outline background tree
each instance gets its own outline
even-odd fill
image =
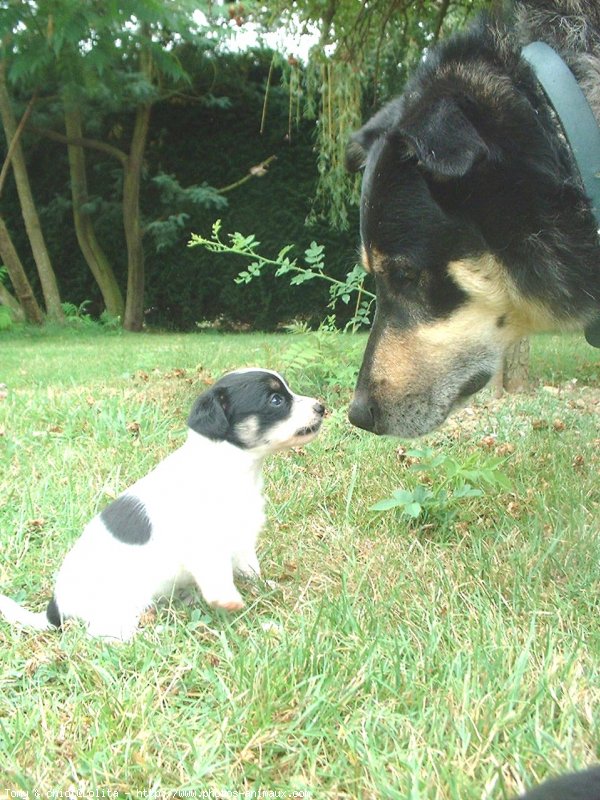
[[[187,0],[138,0],[127,4],[126,9],[105,3],[74,0],[22,0],[11,4],[11,13],[0,32],[4,46],[3,57],[8,66],[8,80],[24,94],[40,84],[47,91],[40,101],[50,119],[59,109],[65,121],[65,134],[53,128],[37,126],[38,132],[67,144],[69,148],[74,217],[78,241],[89,266],[99,284],[108,310],[116,316],[122,311],[122,299],[113,271],[98,242],[89,213],[85,161],[82,148],[100,149],[116,158],[121,167],[122,214],[127,254],[127,290],[123,324],[130,330],[140,330],[143,322],[145,276],[143,239],[144,227],[140,205],[140,191],[151,110],[160,97],[187,82],[188,78],[177,57],[177,49],[187,39],[198,38],[198,27],[193,18],[198,5]],[[133,116],[128,149],[85,136],[82,128],[80,108],[83,103],[94,121],[118,110],[128,109]]]
[[[328,272],[343,277],[352,264],[357,236],[358,182],[343,169],[344,151],[349,134],[386,100],[401,91],[406,77],[427,48],[487,3],[483,0],[370,0],[369,4],[342,0],[269,3],[253,13],[258,32],[273,27],[319,32],[305,64],[286,40],[279,53],[232,55],[222,45],[228,34],[250,27],[247,4],[204,5],[204,18],[186,1],[131,0],[125,11],[95,0],[0,0],[2,41],[12,105],[20,114],[37,88],[37,98],[26,142],[27,152],[48,189],[42,210],[60,278],[76,306],[92,295],[88,278],[74,275],[76,240],[101,291],[105,307],[114,316],[124,315],[126,328],[140,329],[146,308],[155,322],[189,328],[198,318],[223,316],[258,327],[269,327],[299,315],[313,320],[326,312],[327,295],[314,284],[292,294],[268,281],[241,289],[230,282],[238,266],[215,267],[196,250],[192,259],[183,248],[191,230],[207,230],[215,217],[250,218],[250,225],[232,221],[233,229],[252,231],[276,253],[285,242],[296,241],[300,252],[314,239],[327,245]],[[274,156],[268,191],[239,182],[239,173]],[[40,134],[68,146],[70,202],[54,173],[63,162],[57,151],[40,145]],[[222,190],[236,184],[236,209],[229,208]],[[15,238],[15,214],[8,208],[7,224]],[[127,282],[127,310],[123,310],[122,290]],[[74,216],[70,225],[65,215],[67,207]],[[145,282],[149,262],[152,286]],[[311,228],[302,228],[307,211]],[[128,253],[125,271],[121,253]]]
[[[61,305],[57,281],[46,245],[30,184],[24,155],[17,131],[18,128],[6,83],[6,61],[0,51],[0,115],[7,145],[7,163],[11,164],[15,179],[23,218],[42,287],[48,318],[59,323],[64,321],[64,313]],[[28,297],[29,291],[24,291],[15,251],[10,242],[8,231],[3,222],[2,239],[3,245],[2,250],[9,266],[11,276],[19,273],[19,286],[17,290],[23,298]]]
[[[43,320],[43,315],[34,294],[30,283],[3,219],[0,216],[0,255],[15,292],[16,300],[0,281],[0,302],[9,307],[13,315],[18,319],[22,317],[32,324],[41,324]]]
[[[406,79],[419,59],[446,32],[464,24],[474,12],[491,4],[491,0],[396,0],[373,0],[358,2],[351,0],[305,0],[292,4],[278,0],[261,8],[257,18],[267,27],[286,28],[291,35],[304,31],[318,32],[318,37],[304,66],[291,59],[288,71],[290,106],[297,118],[302,114],[315,120],[315,135],[319,177],[312,217],[324,214],[332,225],[347,228],[349,203],[357,203],[359,180],[347,173],[344,165],[345,147],[350,133],[387,100],[401,92]]]
[[[10,309],[11,316],[17,320],[25,320],[34,324],[41,324],[43,320],[43,315],[35,297],[30,283],[4,220],[0,215],[0,258],[5,266],[0,269],[0,303]],[[6,157],[0,173],[0,198],[1,198],[11,163],[12,154],[22,133],[26,119],[31,110],[32,102],[28,108],[16,129],[7,150]],[[16,298],[10,293],[2,281],[6,275],[10,279],[16,294]]]

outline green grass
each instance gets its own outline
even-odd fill
[[[0,622],[0,793],[110,790],[125,798],[144,791],[209,790],[303,792],[314,798],[397,798],[407,800],[507,798],[546,775],[579,767],[598,759],[600,736],[600,536],[600,399],[598,355],[577,338],[540,338],[533,344],[533,392],[500,401],[486,395],[422,443],[457,459],[501,457],[512,490],[485,489],[485,495],[462,502],[454,519],[436,513],[411,522],[397,512],[373,513],[369,507],[394,491],[424,482],[435,492],[437,477],[410,466],[399,441],[378,438],[351,428],[344,417],[365,337],[338,337],[199,334],[191,335],[45,334],[1,333],[0,339],[0,513],[0,590],[41,609],[52,588],[52,576],[67,548],[95,512],[182,441],[188,406],[207,381],[233,367],[255,364],[284,370],[297,391],[318,393],[332,411],[320,437],[305,449],[274,456],[265,467],[269,517],[259,552],[265,578],[276,583],[242,588],[248,608],[232,617],[216,614],[202,604],[161,607],[130,644],[118,646],[88,639],[75,623],[61,634],[24,632]]]

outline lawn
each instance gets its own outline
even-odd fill
[[[600,482],[600,366],[598,354],[577,337],[536,339],[532,354],[533,390],[502,401],[484,393],[433,436],[411,443],[373,436],[350,427],[345,414],[364,336],[221,334],[102,334],[86,331],[45,334],[0,333],[0,590],[38,609],[50,595],[54,570],[89,518],[184,439],[186,414],[194,396],[226,369],[252,364],[281,369],[297,392],[319,394],[330,410],[322,435],[305,449],[276,455],[264,466],[269,519],[259,549],[265,583],[243,588],[247,609],[231,617],[176,601],[149,614],[137,638],[124,646],[88,639],[79,625],[70,623],[64,632],[33,633],[0,623],[0,797],[66,791],[125,797],[182,795],[252,797],[375,798],[418,800],[510,798],[544,776],[588,765],[600,757]],[[378,513],[370,508],[399,489],[422,501],[421,510],[404,506]]]

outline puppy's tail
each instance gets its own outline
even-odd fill
[[[12,624],[17,624],[33,628],[37,630],[46,630],[52,628],[60,627],[61,620],[58,611],[54,597],[50,601],[46,610],[41,612],[33,612],[25,608],[7,596],[0,595],[0,613],[6,620]]]

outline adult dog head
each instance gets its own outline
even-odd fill
[[[352,137],[346,156],[349,170],[364,169],[361,206],[362,259],[365,269],[375,277],[377,310],[349,414],[351,423],[379,434],[414,436],[424,434],[441,424],[457,405],[484,386],[500,365],[507,345],[532,332],[583,327],[600,310],[600,251],[596,223],[563,132],[527,62],[521,56],[521,45],[532,38],[544,38],[562,52],[600,118],[600,11],[594,0],[538,0],[534,16],[526,3],[519,4],[513,31],[488,19],[430,52],[401,96],[386,106]]]

